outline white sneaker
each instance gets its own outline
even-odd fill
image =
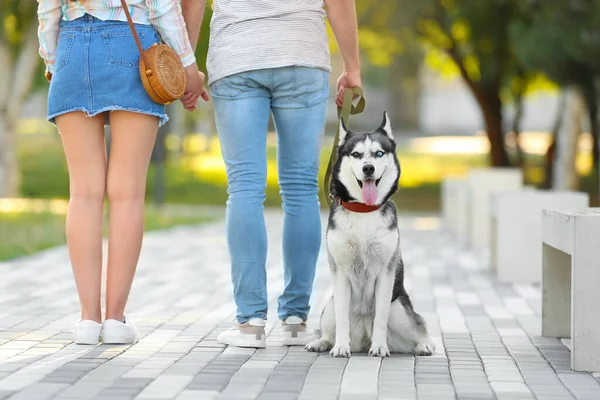
[[[235,326],[219,334],[217,341],[223,344],[240,347],[259,348],[266,348],[266,334],[265,329],[266,323],[263,319],[255,318],[243,324],[236,323]]]
[[[99,343],[102,326],[100,323],[90,320],[81,320],[73,326],[72,331],[74,335],[74,341],[76,344],[87,345],[96,345]]]
[[[124,322],[112,319],[105,320],[102,331],[101,340],[104,344],[133,344],[139,342],[139,333],[134,321],[129,317],[124,317]]]
[[[282,321],[283,341],[283,346],[305,346],[311,342],[320,338],[320,332],[311,329],[306,326],[306,321],[304,321],[300,318],[295,316],[290,316],[284,321]]]

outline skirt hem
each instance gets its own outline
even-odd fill
[[[116,111],[124,111],[138,113],[142,114],[155,116],[159,117],[159,127],[163,126],[169,119],[168,115],[165,113],[154,112],[141,109],[137,108],[117,106],[109,106],[90,112],[86,107],[76,107],[65,110],[48,115],[47,120],[56,126],[55,119],[58,116],[73,112],[80,111],[86,113],[88,117],[93,117],[97,115],[105,112]]]

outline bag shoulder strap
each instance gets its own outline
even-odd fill
[[[133,35],[140,54],[141,58],[143,58],[144,64],[148,68],[148,64],[144,58],[145,58],[144,50],[136,30],[127,5],[125,0],[121,0],[121,4],[124,11],[131,31]]]
[[[330,206],[333,202],[330,193],[330,186],[332,171],[333,167],[337,161],[339,137],[340,135],[340,124],[342,117],[346,125],[349,123],[349,116],[359,114],[363,112],[366,106],[366,100],[364,96],[364,90],[360,87],[344,88],[344,95],[342,107],[338,107],[338,122],[334,141],[329,161],[324,178],[324,191],[328,205]],[[355,96],[359,99],[356,105],[352,104]]]

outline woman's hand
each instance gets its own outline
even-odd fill
[[[196,63],[186,67],[186,91],[184,95],[180,100],[186,110],[191,111],[195,110],[197,101],[200,97],[205,101],[209,101],[209,97],[204,87],[205,78],[205,74],[198,70]]]

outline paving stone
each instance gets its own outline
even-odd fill
[[[61,391],[65,389],[70,385],[66,384],[44,383],[36,383],[19,392],[16,393],[8,399],[12,400],[44,400],[52,398],[56,394]]]
[[[136,389],[122,390],[124,389],[115,389],[109,388],[111,389],[106,389],[100,392],[100,394],[93,399],[131,399],[135,398],[140,392],[140,390]]]
[[[213,391],[191,390],[184,390],[175,400],[214,400],[219,396],[220,392],[218,391]]]
[[[262,392],[257,398],[257,400],[295,400],[299,397],[299,393],[281,392]]]
[[[127,378],[121,377],[123,378],[119,378],[112,382],[112,387],[119,388],[143,388],[149,385],[154,380],[147,378]]]
[[[138,397],[140,399],[153,399],[174,398],[183,391],[193,378],[193,376],[177,375],[170,375],[164,374],[158,378],[143,390]]]

